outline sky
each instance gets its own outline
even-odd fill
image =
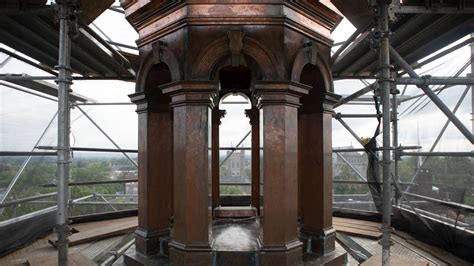
[[[56,102],[23,93],[0,85],[0,151],[27,151],[32,149],[44,129],[55,113],[57,106]],[[122,149],[137,149],[137,116],[134,105],[124,105],[120,106],[84,106],[83,108]],[[401,116],[399,135],[401,144],[408,146],[421,144],[423,151],[428,151],[447,118],[430,102],[423,110]],[[128,95],[134,92],[135,83],[118,81],[74,81],[72,87],[73,91],[94,99],[99,102],[118,102],[129,103]],[[251,128],[243,110],[248,107],[242,105],[222,105],[227,112],[220,129],[221,146],[235,146]],[[113,148],[112,144],[77,110],[72,109],[71,144],[77,147]],[[97,19],[91,27],[97,31],[95,25],[99,26],[112,40],[133,46],[138,36],[122,15],[112,11],[107,11]],[[456,72],[469,56],[470,50],[467,46],[426,66],[416,72],[440,76],[448,76]],[[451,124],[435,151],[469,151],[473,148]],[[30,75],[44,76],[48,74],[13,59],[1,66],[1,62],[5,59],[5,55],[0,54],[0,73],[26,73]],[[351,146],[358,147],[358,143],[337,121],[333,119],[333,147]],[[345,119],[359,136],[372,136],[377,124],[375,119]],[[342,95],[348,95],[365,86],[362,81],[335,81],[335,92]],[[336,42],[344,41],[355,30],[348,20],[344,20],[331,35]],[[465,87],[457,86],[444,91],[439,95],[451,110]],[[471,129],[471,96],[470,91],[458,112],[458,117],[467,127]],[[361,106],[350,105],[337,108],[335,112],[348,113],[374,113],[374,106]],[[39,145],[55,145],[57,126],[55,121]],[[416,95],[422,91],[413,86],[408,86],[406,95]],[[400,105],[401,114],[413,101]],[[230,96],[228,100],[241,101],[245,99]],[[242,145],[249,147],[250,137]],[[471,71],[469,67],[461,76]],[[1,47],[9,48],[0,43]]]

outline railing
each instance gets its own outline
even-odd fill
[[[115,207],[122,206],[137,206],[138,202],[132,200],[138,198],[138,194],[107,194],[95,193],[95,188],[93,193],[80,198],[71,200],[69,204],[72,209],[75,206],[109,206],[116,211]],[[404,195],[416,199],[416,201],[411,201],[411,203],[422,205],[428,203],[433,203],[469,213],[474,213],[474,207],[469,205],[437,199],[413,193],[404,192]],[[56,205],[57,200],[44,200],[56,196],[56,192],[48,193],[4,202],[0,204],[0,209],[11,207],[15,209],[20,205],[25,204],[45,204]],[[357,194],[353,195],[343,194],[334,194],[334,203],[335,207],[342,205],[345,206],[353,206],[358,209],[358,206],[365,206],[374,203],[369,199],[363,200],[341,201],[336,199],[343,196],[348,197],[371,196],[368,194]],[[123,179],[121,180],[87,181],[81,182],[70,182],[68,186],[91,186],[122,183],[136,183],[139,179]],[[360,185],[375,184],[378,182],[370,182],[359,180],[333,180],[333,184],[344,185],[349,185],[353,184]],[[221,182],[220,186],[228,186],[251,187],[251,182],[241,183],[237,182]],[[445,222],[450,220],[437,214],[433,213],[429,216]],[[110,198],[118,199],[123,198],[129,200],[125,202],[119,202],[111,201]],[[409,182],[400,182],[399,184],[405,186],[416,185],[415,183]],[[416,210],[421,213],[428,215],[429,212],[421,209],[417,207]],[[47,188],[56,186],[55,184],[45,184],[41,186]],[[104,201],[98,201],[95,199],[101,199]],[[462,226],[468,226],[464,224]]]

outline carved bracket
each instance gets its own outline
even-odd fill
[[[250,109],[246,109],[245,112],[247,118],[248,116],[250,125],[252,125],[257,122],[259,121],[259,109],[255,106],[254,106]]]
[[[216,123],[219,125],[221,125],[221,119],[225,117],[226,113],[226,110],[221,110],[217,108],[214,108],[213,111],[213,119],[215,119]]]
[[[308,60],[311,64],[316,65],[318,53],[319,50],[317,45],[313,42],[310,42],[305,45],[306,53],[307,51]]]
[[[228,35],[229,43],[229,49],[231,53],[231,63],[233,67],[239,66],[241,63],[241,58],[243,45],[243,41],[245,34],[243,31],[229,31],[227,35]]]
[[[161,41],[156,41],[156,42],[152,44],[152,50],[154,62],[156,64],[158,64],[162,62],[163,54],[163,49],[168,46],[167,45],[165,42]]]

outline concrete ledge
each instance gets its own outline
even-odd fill
[[[255,207],[247,206],[221,206],[216,208],[215,208],[213,212],[214,217],[221,218],[241,218],[252,217],[257,216],[257,210]]]
[[[303,264],[306,265],[318,265],[337,266],[346,265],[347,261],[347,252],[343,251],[338,251],[336,250],[324,256],[320,256],[312,254],[305,254],[303,257]]]

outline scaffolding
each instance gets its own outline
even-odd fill
[[[413,58],[408,61],[391,45],[392,22],[398,14],[474,14],[473,7],[464,6],[464,1],[459,1],[459,7],[440,7],[431,1],[425,6],[402,4],[398,1],[382,0],[372,0],[369,8],[373,13],[372,18],[367,22],[357,26],[356,30],[332,55],[332,62],[340,62],[356,44],[361,35],[370,38],[370,48],[378,52],[375,62],[361,61],[364,67],[372,66],[372,73],[361,67],[351,75],[341,72],[333,77],[339,79],[375,80],[373,84],[366,83],[366,87],[342,98],[334,107],[353,104],[376,104],[380,101],[381,109],[374,113],[346,114],[334,113],[333,117],[342,125],[363,148],[337,149],[333,151],[339,157],[356,173],[360,180],[346,181],[335,181],[335,183],[381,185],[382,189],[382,250],[382,265],[390,265],[390,235],[392,230],[391,217],[393,204],[404,207],[415,213],[426,226],[433,230],[426,217],[430,215],[415,207],[408,198],[413,198],[446,206],[471,213],[474,211],[473,206],[440,200],[410,192],[401,186],[409,187],[414,184],[428,158],[432,156],[449,156],[474,157],[474,152],[434,152],[449,124],[453,124],[470,143],[474,145],[474,91],[472,87],[474,83],[474,32],[471,37],[420,62],[414,62]],[[36,204],[47,203],[57,203],[58,265],[67,265],[69,227],[68,226],[68,210],[71,206],[84,204],[113,206],[120,205],[137,205],[132,202],[120,203],[108,201],[106,198],[118,196],[98,193],[78,199],[70,199],[69,186],[79,186],[109,183],[137,183],[136,179],[96,182],[70,182],[70,155],[72,151],[109,152],[121,153],[137,168],[137,164],[128,154],[138,150],[123,149],[80,107],[90,105],[130,105],[120,102],[100,103],[71,91],[70,86],[74,80],[115,80],[134,81],[133,65],[119,52],[121,48],[136,49],[135,47],[114,42],[103,33],[100,28],[94,25],[108,40],[103,40],[84,25],[79,25],[75,19],[78,13],[78,2],[73,0],[58,0],[52,8],[56,10],[59,21],[58,55],[56,68],[51,68],[51,57],[36,49],[11,37],[10,44],[16,44],[24,51],[30,51],[35,58],[45,58],[41,65],[1,47],[0,52],[17,59],[51,74],[53,76],[32,76],[13,74],[0,74],[1,85],[59,103],[57,110],[31,151],[0,151],[0,156],[28,156],[14,177],[0,200],[0,208],[15,206],[24,203]],[[401,104],[414,99],[418,101],[425,96],[438,107],[447,119],[428,152],[410,151],[419,149],[419,146],[402,146],[399,142],[399,114],[398,109]],[[35,156],[56,156],[58,173],[55,184],[45,184],[45,187],[56,186],[57,192],[48,193],[25,198],[6,201],[8,195],[28,163]],[[76,108],[114,145],[115,149],[76,147],[70,147],[70,108]],[[421,76],[414,70],[470,44],[471,46],[471,59],[452,77],[439,77]],[[382,122],[382,147],[370,150],[366,148],[363,139],[346,123],[345,118],[375,118]],[[342,153],[351,152],[365,152],[374,156],[382,163],[382,182],[374,182],[365,177],[345,159]],[[72,49],[85,58],[94,59],[84,51],[86,46],[72,45],[71,38],[79,35],[93,43],[94,39],[111,52],[112,56],[103,60],[104,64],[100,65],[78,59],[71,56]],[[410,182],[401,182],[399,176],[399,163],[403,156],[414,156],[425,157]],[[465,85],[463,92],[452,110],[438,96],[439,92],[454,85]],[[473,121],[471,130],[455,115],[469,91],[471,94]],[[39,145],[46,132],[57,117],[58,121],[57,147]],[[408,97],[405,92],[408,85],[416,85],[423,93]],[[222,163],[235,151],[247,149],[239,146],[251,132],[249,132],[236,147],[220,148],[231,151]],[[466,77],[458,77],[470,64],[472,73]],[[43,14],[52,11],[42,8],[30,12]],[[46,84],[42,80],[56,80],[57,87]],[[123,13],[122,8],[113,6],[108,8],[115,12]],[[34,22],[45,26],[44,19],[34,19]],[[12,34],[1,28],[0,33],[9,36]],[[364,97],[368,92],[374,92],[374,97]],[[57,196],[57,201],[47,201],[43,200]],[[16,22],[5,19],[5,23],[13,24]],[[431,85],[441,85],[433,91]],[[136,197],[136,195],[123,195],[123,197]],[[398,86],[405,86],[401,93]],[[80,77],[72,73],[84,73]],[[24,33],[28,33],[28,29],[21,29]],[[93,198],[92,202],[84,201]]]

